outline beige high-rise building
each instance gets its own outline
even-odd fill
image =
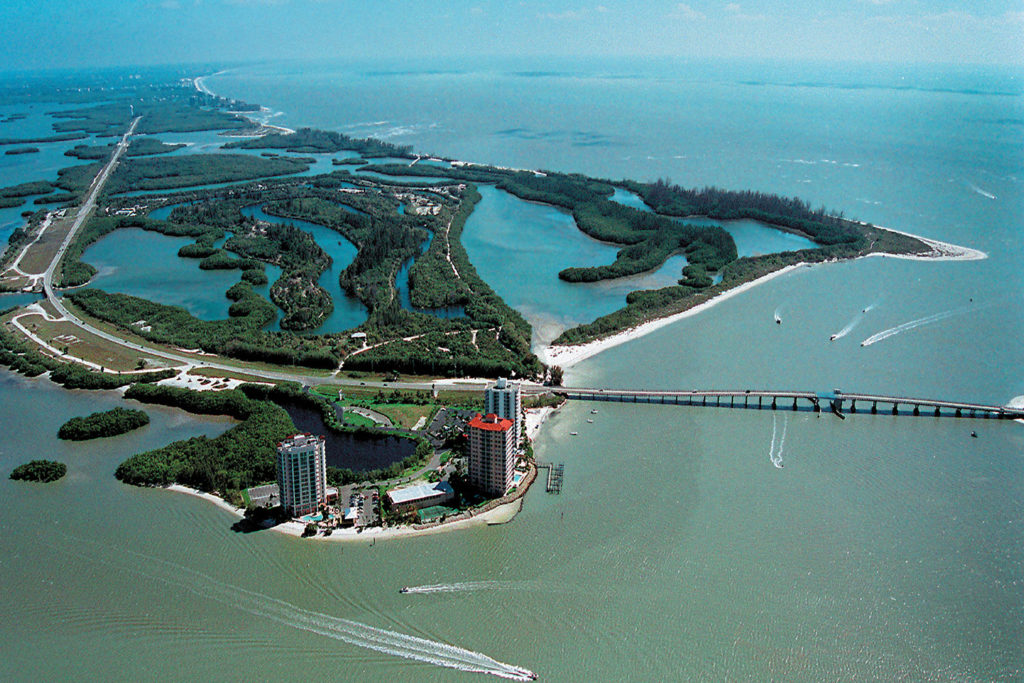
[[[499,417],[493,413],[483,416],[478,414],[468,423],[470,452],[469,463],[469,479],[472,484],[489,495],[499,497],[505,494],[512,485],[516,449],[514,434],[514,424],[512,420]]]

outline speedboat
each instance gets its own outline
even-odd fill
[[[410,592],[410,591],[409,587],[404,587],[399,590],[400,594],[406,594]]]
[[[592,423],[595,421],[592,419],[586,419],[587,423]]]
[[[830,341],[834,341],[838,338],[838,334],[832,334],[830,337]]]
[[[598,412],[598,410],[597,409],[593,409],[589,412],[591,412],[591,414],[597,414]]]
[[[578,432],[574,431],[573,431],[569,433],[571,434],[570,435],[574,436],[578,435]]]

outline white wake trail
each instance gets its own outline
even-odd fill
[[[974,184],[975,183],[967,182],[968,185],[974,192],[991,200],[997,199],[998,197],[992,193],[985,190]]]
[[[981,306],[978,307],[966,307],[953,309],[917,319],[886,329],[871,336],[861,342],[861,346],[866,347],[907,331],[923,326],[942,321],[955,316],[961,315],[970,311],[982,308]]]
[[[830,337],[830,340],[834,341],[843,338],[853,330],[861,321],[864,315],[863,313],[859,313],[852,318],[847,325]]]
[[[459,582],[444,584],[435,584],[407,587],[401,591],[405,594],[418,594],[449,593],[471,591],[509,589],[515,587],[511,582],[493,581],[478,581],[474,582]]]
[[[777,416],[773,411],[773,427],[771,441],[770,440],[769,458],[773,465],[777,467],[775,451],[776,446],[775,442],[777,433]]]
[[[788,428],[789,417],[787,416],[784,421],[782,432],[776,455],[772,460],[773,464],[776,468],[783,469],[783,464],[782,459],[785,443],[787,430]]]
[[[374,627],[357,622],[301,608],[281,600],[223,582],[207,575],[177,564],[125,549],[123,552],[144,560],[144,566],[154,571],[144,571],[135,565],[122,568],[150,579],[183,589],[205,598],[213,600],[256,616],[263,617],[290,627],[320,635],[381,653],[472,673],[481,673],[518,681],[534,680],[537,676],[527,669],[498,661],[486,655],[453,645]],[[91,558],[102,564],[115,565],[102,559]],[[161,565],[167,570],[156,573],[155,569]]]

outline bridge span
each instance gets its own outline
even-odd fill
[[[578,400],[747,409],[830,411],[844,419],[846,413],[858,413],[967,418],[1006,419],[1024,419],[1024,408],[941,400],[842,392],[837,390],[826,392],[756,390],[695,390],[673,391],[604,389],[564,387],[555,392],[573,400]]]

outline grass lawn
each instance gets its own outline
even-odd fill
[[[139,358],[145,358],[150,368],[167,366],[167,362],[161,359],[139,353],[125,347],[117,345],[83,330],[68,321],[51,322],[40,316],[24,316],[18,321],[32,332],[54,347],[62,350],[66,348],[69,355],[98,364],[111,370],[136,370]]]
[[[350,412],[346,412],[344,415],[344,424],[358,427],[362,426],[367,427],[376,427],[376,423],[372,420],[368,418],[358,414]]]

